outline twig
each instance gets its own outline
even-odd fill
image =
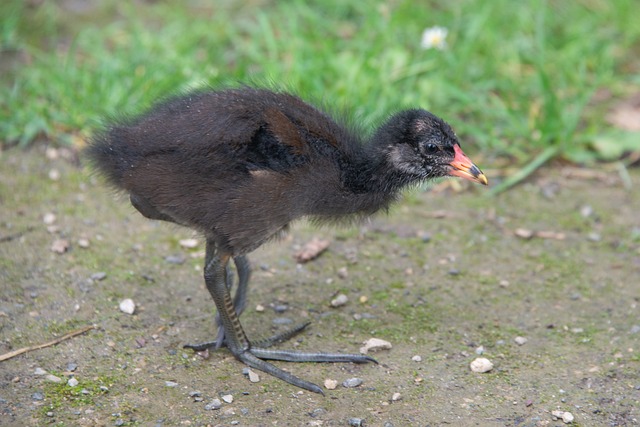
[[[90,325],[68,333],[62,336],[51,341],[45,343],[32,346],[26,347],[7,353],[0,355],[0,362],[4,361],[24,353],[48,347],[53,346],[61,342],[76,336],[84,333],[90,330],[96,328],[92,325]]]
[[[429,218],[437,219],[448,218],[455,218],[456,216],[455,214],[444,210],[435,210],[437,211],[425,212],[417,212],[418,215],[422,217]]]
[[[34,230],[34,227],[31,226],[21,231],[17,232],[16,233],[3,236],[0,236],[0,243],[8,242],[19,238],[23,235]]]

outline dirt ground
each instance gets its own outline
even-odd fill
[[[306,392],[259,372],[260,382],[252,383],[243,373],[243,366],[224,349],[204,356],[182,349],[183,344],[212,339],[214,308],[202,280],[203,241],[186,229],[147,220],[80,166],[72,152],[36,149],[29,151],[8,150],[0,155],[0,354],[45,342],[91,324],[96,328],[65,341],[0,362],[0,425],[303,426],[428,426],[451,425],[524,426],[564,425],[561,412],[570,412],[575,426],[637,426],[640,412],[640,172],[631,170],[631,189],[626,189],[617,173],[567,168],[543,170],[534,180],[498,197],[489,198],[479,185],[460,193],[437,185],[432,191],[412,191],[392,212],[355,227],[323,230],[300,222],[285,240],[264,246],[251,256],[254,271],[248,309],[241,318],[250,337],[264,337],[305,319],[313,322],[306,332],[279,347],[356,353],[364,341],[374,336],[389,341],[394,347],[374,354],[380,364],[277,364],[321,386],[327,378],[339,383],[324,396]],[[298,266],[291,255],[314,236],[330,239],[330,248],[315,260]],[[479,356],[489,359],[495,367],[487,373],[472,373],[470,363]],[[120,311],[119,303],[129,297],[137,304],[133,315]],[[329,303],[340,292],[349,297],[346,305],[334,308]],[[349,378],[362,378],[362,385],[348,389],[341,384]],[[198,244],[191,248],[180,240],[196,237]],[[214,399],[221,399],[221,408],[212,409]]]

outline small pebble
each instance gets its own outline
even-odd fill
[[[255,310],[258,312],[263,312],[265,311],[265,307],[263,305],[259,304],[257,306],[256,304]]]
[[[49,178],[53,181],[56,181],[60,179],[60,172],[56,169],[51,169],[48,174]]]
[[[640,332],[640,325],[633,325],[630,330],[630,334],[635,334]]]
[[[360,354],[366,354],[370,351],[374,352],[380,350],[387,349],[391,349],[392,347],[391,343],[387,341],[381,339],[375,338],[370,338],[365,342],[363,347],[360,348]]]
[[[324,382],[325,389],[332,390],[336,389],[338,382],[337,380],[329,379],[325,379]]]
[[[46,416],[51,417],[55,416],[54,415],[54,413],[50,411],[46,413]]]
[[[199,243],[197,239],[183,239],[179,241],[179,245],[184,248],[191,249],[197,247]]]
[[[348,278],[348,271],[347,267],[343,267],[337,270],[337,274],[339,278],[344,279]]]
[[[227,403],[232,403],[234,399],[233,395],[229,394],[222,396],[222,400]]]
[[[515,230],[514,234],[518,237],[524,239],[530,239],[533,237],[534,233],[533,231],[527,229],[519,228]]]
[[[77,242],[78,246],[82,248],[89,248],[90,246],[90,242],[88,239],[84,238],[81,238],[77,240]]]
[[[348,297],[344,294],[339,294],[338,296],[331,301],[330,305],[333,307],[337,307],[344,306],[348,301]]]
[[[100,390],[103,392],[108,392],[109,390],[109,388],[105,386],[100,386]]]
[[[516,344],[521,346],[522,345],[526,344],[528,340],[527,338],[519,336],[516,336],[514,340]]]
[[[480,355],[484,354],[485,350],[486,349],[482,346],[480,346],[475,349],[475,353],[478,355]]]
[[[277,313],[283,313],[289,309],[288,305],[284,304],[277,304],[273,305],[273,310]]]
[[[32,396],[31,396],[33,400],[37,400],[39,401],[44,400],[44,394],[40,392],[37,392],[33,393]]]
[[[204,408],[206,410],[217,410],[221,408],[222,406],[222,402],[218,399],[213,399],[210,403],[206,404]]]
[[[283,317],[277,317],[272,320],[272,323],[275,325],[288,325],[293,323],[293,320],[289,318]]]
[[[71,387],[74,387],[78,385],[79,383],[79,382],[76,378],[72,377],[67,381],[67,385]]]
[[[489,371],[493,369],[493,363],[489,360],[485,358],[477,358],[470,363],[470,368],[473,372],[480,373],[484,373]]]
[[[136,306],[133,300],[129,298],[122,300],[119,305],[119,310],[127,314],[132,314],[135,312]]]
[[[368,297],[365,295],[361,295],[359,298],[359,302],[362,304],[364,304],[368,302]]]
[[[178,383],[173,381],[165,381],[165,386],[168,387],[177,387],[178,385]]]
[[[349,426],[354,427],[363,427],[364,425],[364,419],[358,418],[351,418],[347,421],[349,422]]]
[[[402,399],[402,395],[399,393],[397,392],[392,395],[391,401],[394,402],[398,401]]]
[[[52,251],[59,254],[64,254],[69,249],[70,245],[68,240],[62,239],[58,239],[53,242],[53,243],[51,247],[51,251]]]
[[[351,378],[346,380],[342,383],[343,387],[348,388],[352,388],[360,386],[363,382],[364,381],[360,378]]]
[[[580,214],[585,218],[586,218],[590,217],[593,213],[593,208],[589,205],[585,205],[580,208]]]
[[[56,220],[56,215],[52,213],[46,213],[43,217],[43,221],[45,225],[52,225]]]
[[[62,379],[54,375],[50,374],[49,374],[45,376],[46,380],[57,383],[61,383],[62,381]]]
[[[165,257],[165,261],[171,264],[183,264],[185,261],[185,257],[178,255],[170,255]]]
[[[46,148],[45,153],[47,159],[51,160],[55,160],[59,158],[59,152],[57,148],[49,146],[49,147]]]
[[[47,371],[39,367],[34,370],[34,375],[39,375],[39,376],[48,374],[47,373]]]
[[[599,242],[601,240],[601,236],[599,233],[591,232],[593,233],[589,233],[587,237],[589,241],[595,242]]]
[[[255,372],[251,370],[249,370],[248,373],[248,375],[250,382],[255,383],[259,382],[260,380],[260,379],[259,375]]]
[[[68,363],[66,368],[68,372],[73,372],[77,369],[78,365],[75,363]]]
[[[564,423],[568,424],[573,422],[574,421],[574,417],[572,413],[568,412],[564,412],[564,413],[561,418]]]
[[[92,280],[99,281],[104,280],[107,276],[106,272],[95,272],[97,273],[93,273],[90,277]]]

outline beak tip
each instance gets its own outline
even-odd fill
[[[477,176],[478,182],[486,186],[488,185],[488,180],[486,176],[482,173]]]

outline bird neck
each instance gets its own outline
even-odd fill
[[[350,166],[344,173],[343,178],[345,187],[354,194],[362,197],[362,209],[366,211],[373,211],[386,207],[399,197],[399,193],[403,188],[416,182],[415,178],[399,171],[390,164],[387,151],[387,145],[375,139],[363,146],[363,150],[353,160]]]

